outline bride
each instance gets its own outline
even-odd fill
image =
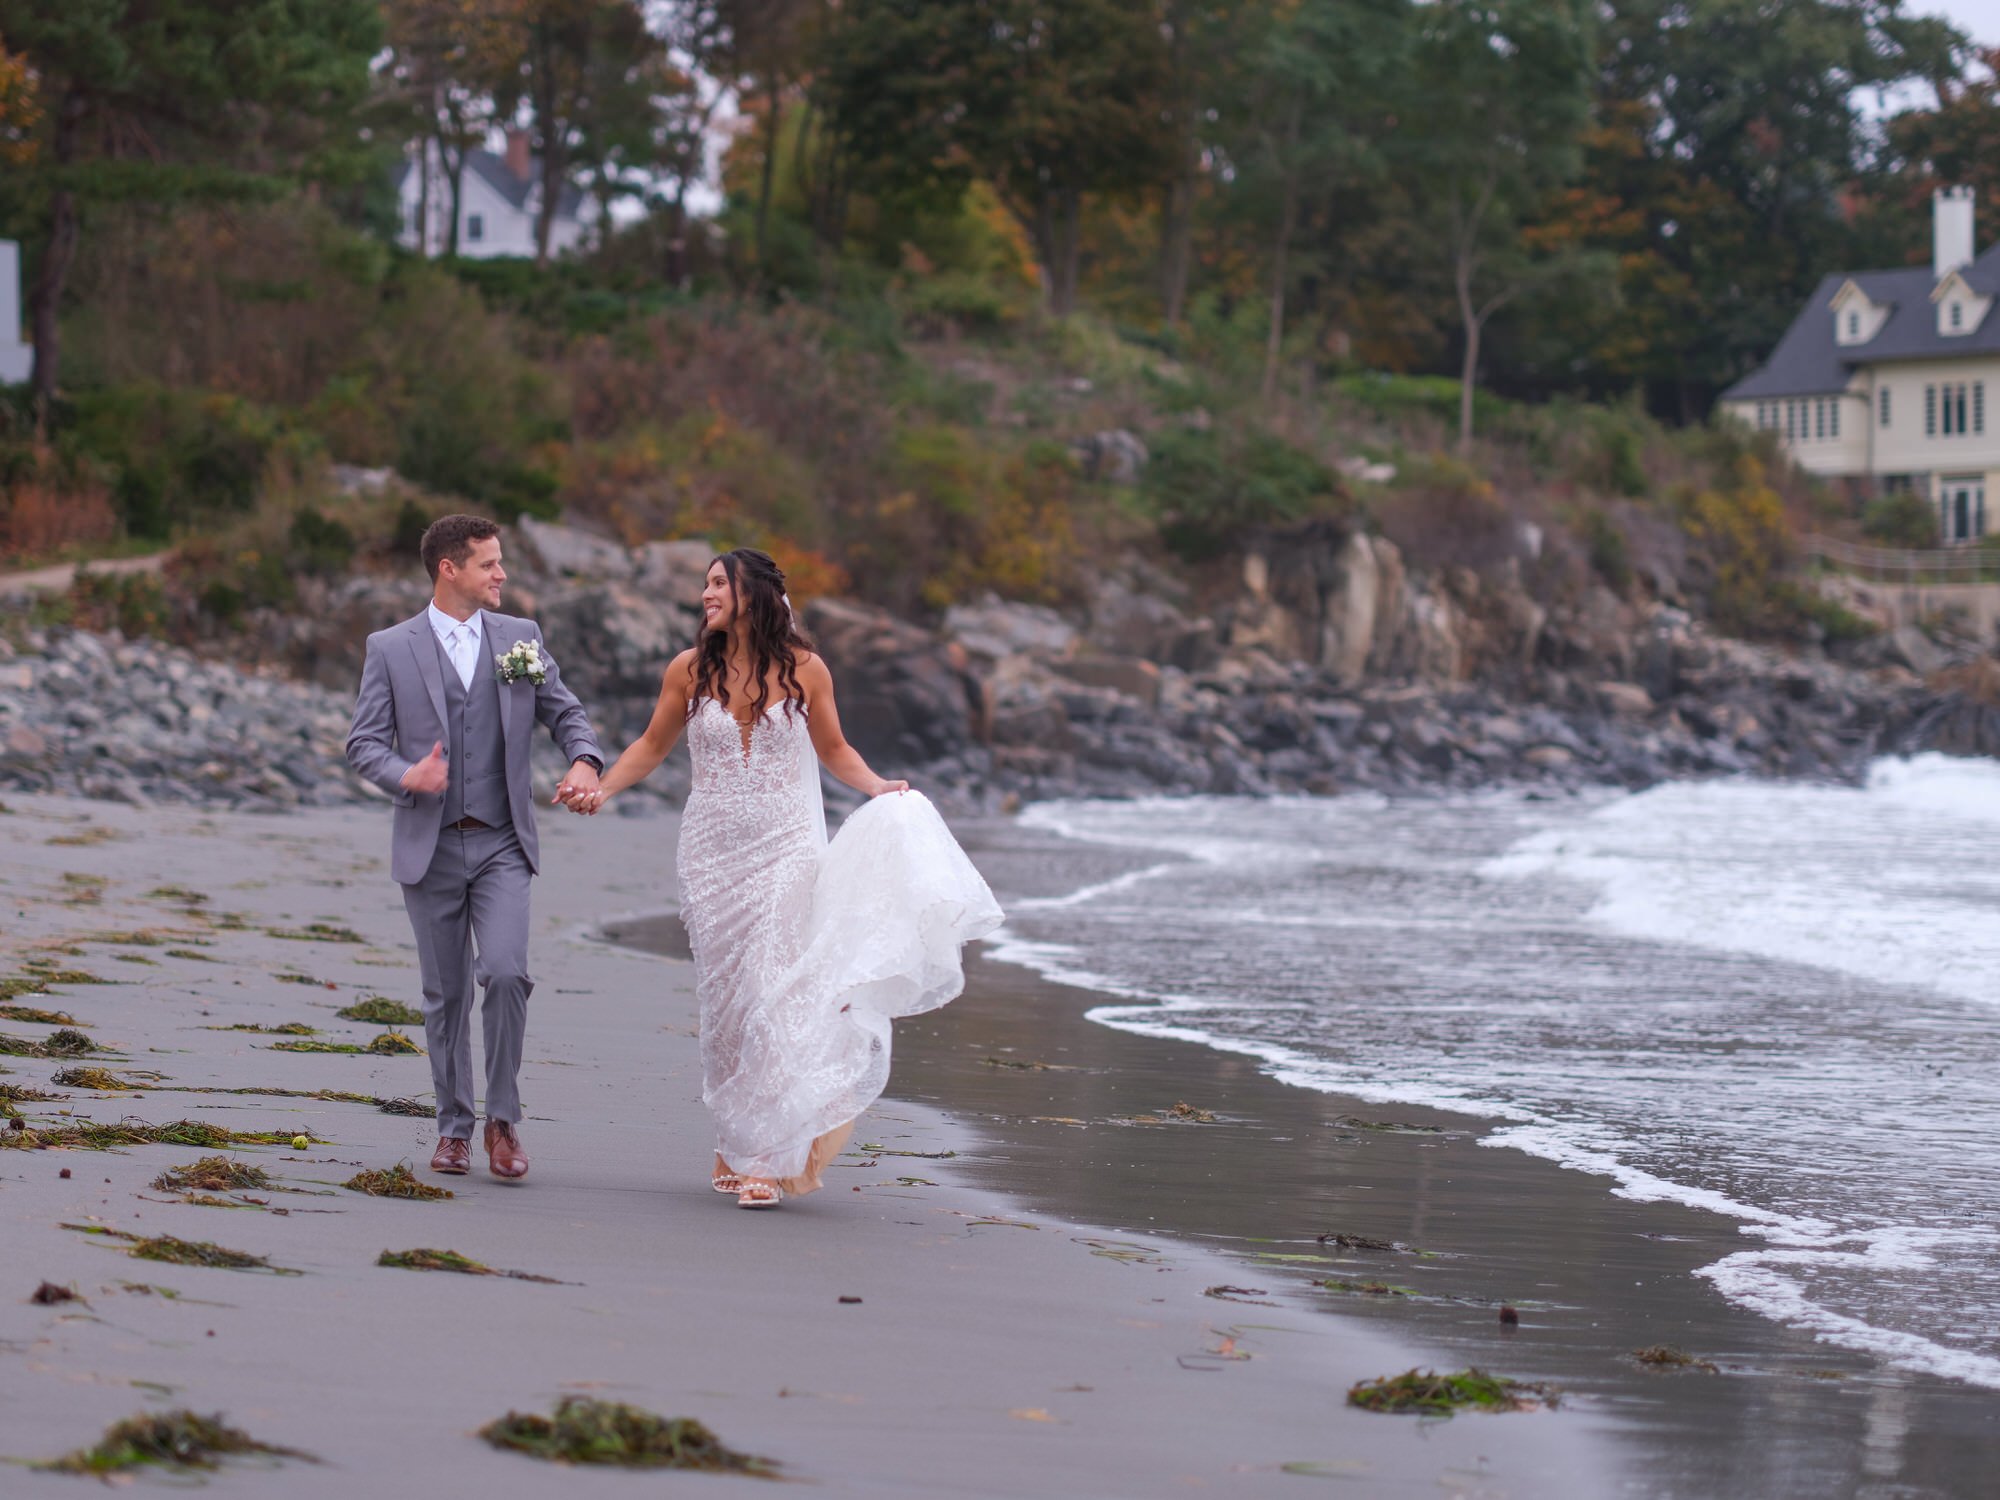
[[[942,1006],[964,988],[959,947],[997,928],[1002,915],[989,890],[925,797],[875,773],[842,735],[830,672],[797,626],[777,564],[762,551],[740,547],[713,560],[706,574],[701,641],[669,664],[650,724],[591,792],[558,791],[573,810],[589,814],[657,768],[685,731],[694,781],[683,815],[677,860],[682,919],[690,936],[700,1004],[704,1097],[718,1133],[712,1185],[746,1208],[767,1208],[822,1186],[821,1173],[888,1081],[892,1019]],[[870,799],[828,844],[817,774],[820,766]]]

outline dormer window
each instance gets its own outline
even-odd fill
[[[1933,293],[1933,299],[1937,307],[1937,331],[1940,337],[1961,337],[1972,333],[1979,328],[1993,301],[1992,296],[1982,294],[1966,281],[1958,271],[1948,274]]]
[[[1848,280],[1831,299],[1831,307],[1835,314],[1834,331],[1837,343],[1842,346],[1866,344],[1879,332],[1891,309],[1887,303],[1877,304],[1854,280]]]

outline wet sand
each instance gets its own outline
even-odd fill
[[[115,1152],[0,1150],[0,1259],[13,1281],[0,1303],[0,1456],[45,1459],[92,1443],[107,1424],[146,1409],[218,1410],[259,1439],[316,1453],[323,1464],[233,1465],[203,1482],[212,1493],[266,1496],[717,1492],[752,1481],[554,1469],[479,1441],[484,1422],[581,1393],[695,1418],[829,1496],[1294,1495],[1329,1481],[1366,1496],[1584,1496],[1629,1494],[1621,1414],[1590,1400],[1550,1412],[1426,1423],[1356,1412],[1342,1401],[1351,1382],[1460,1356],[1452,1327],[1326,1315],[1294,1286],[1250,1306],[1205,1294],[1224,1283],[1276,1288],[1163,1213],[1152,1233],[1129,1203],[1215,1204],[1199,1144],[1254,1137],[1242,1126],[996,1128],[986,1116],[1038,1112],[1045,1074],[985,1068],[978,1055],[1127,1043],[1075,1019],[1075,998],[1016,992],[998,969],[905,1049],[904,1088],[951,1098],[958,1119],[911,1099],[872,1110],[829,1190],[773,1213],[745,1214],[709,1190],[689,966],[592,938],[599,925],[660,909],[671,892],[672,820],[545,818],[522,1132],[535,1164],[525,1184],[450,1178],[451,1202],[384,1202],[339,1187],[356,1170],[427,1161],[433,1125],[356,1103],[181,1090],[271,1087],[425,1097],[424,1058],[273,1052],[274,1034],[211,1028],[307,1021],[335,1039],[363,1043],[382,1028],[335,1020],[334,1009],[369,995],[416,1000],[410,932],[386,868],[386,809],[257,817],[14,797],[0,817],[0,974],[64,944],[63,963],[111,980],[20,1001],[71,1012],[111,1055],[86,1062],[167,1078],[126,1094],[53,1087],[57,1061],[7,1056],[4,1080],[64,1095],[20,1107],[30,1122],[193,1119],[319,1137],[310,1149],[245,1148],[287,1191],[240,1210],[187,1204],[149,1184],[201,1150],[148,1145]],[[303,1274],[283,1276],[138,1261],[63,1222],[214,1241]],[[559,1286],[379,1268],[378,1253],[423,1246],[560,1279]],[[1239,1112],[1179,1051],[1156,1087]],[[1093,1162],[1139,1160],[1156,1150],[1162,1192],[1138,1194]],[[64,1493],[68,1478],[13,1470],[7,1494]],[[27,1300],[42,1280],[71,1285],[85,1300],[45,1307]],[[50,1027],[0,1020],[6,1035],[44,1037]],[[1041,1169],[1022,1145],[1047,1132]],[[1047,1031],[1067,1009],[1075,1040]]]

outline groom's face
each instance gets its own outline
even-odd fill
[[[463,564],[455,564],[448,558],[439,567],[439,593],[449,592],[452,600],[468,611],[481,608],[497,611],[506,576],[501,557],[501,545],[497,536],[473,541]]]

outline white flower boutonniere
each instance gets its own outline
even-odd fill
[[[546,682],[547,666],[541,655],[538,642],[530,639],[518,642],[506,652],[495,656],[498,680],[503,684],[510,684],[524,679],[538,686]]]

